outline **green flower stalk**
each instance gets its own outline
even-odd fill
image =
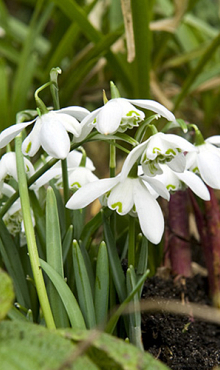
[[[20,133],[16,140],[16,158],[17,162],[18,182],[24,224],[27,242],[29,256],[37,292],[44,317],[47,327],[52,329],[55,328],[55,325],[50,306],[46,290],[42,272],[40,265],[39,258],[34,231],[31,214],[26,175],[25,172],[23,155],[21,150],[22,144],[22,140]]]

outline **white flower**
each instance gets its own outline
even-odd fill
[[[197,152],[191,153],[187,153],[186,158],[187,162],[186,167],[195,173],[199,173],[205,183],[209,186],[215,189],[220,189],[220,149],[216,148],[212,143],[218,145],[220,144],[220,136],[209,137],[202,145],[196,145]]]
[[[84,185],[85,183],[97,180],[98,178],[91,172],[95,170],[95,168],[90,158],[86,157],[85,166],[86,167],[80,166],[82,157],[82,153],[76,150],[72,150],[67,156],[67,166],[69,182],[70,188],[75,189],[80,187]],[[56,185],[59,189],[63,187],[62,180],[62,169],[61,162],[59,161],[35,181],[36,182],[30,187],[32,190],[37,189],[46,184],[51,180],[54,179],[56,180]],[[49,161],[52,157],[47,157],[46,160]]]
[[[160,165],[165,163],[173,170],[177,172],[184,172],[186,164],[186,160],[184,154],[185,151],[196,151],[195,146],[183,138],[179,136],[172,134],[156,133],[147,140],[136,147],[130,152],[125,161],[123,166],[122,175],[123,179],[128,175],[135,162],[141,157],[140,163],[141,163],[144,173],[149,176],[154,176],[157,174],[161,174],[162,172]]]
[[[65,159],[70,149],[70,141],[68,131],[76,137],[79,137],[81,132],[81,127],[78,121],[83,119],[89,112],[87,109],[79,107],[69,107],[55,111],[51,111],[31,121],[22,123],[18,123],[4,130],[0,135],[0,148],[5,146],[25,128],[35,122],[33,129],[23,142],[22,146],[22,150],[25,155],[34,156],[41,146],[50,155],[55,158]]]
[[[156,179],[157,179],[162,182],[166,186],[168,190],[172,192],[177,191],[183,189],[184,185],[184,184],[190,188],[194,193],[202,199],[206,201],[210,200],[210,195],[208,189],[202,180],[194,173],[187,170],[181,173],[176,172],[172,170],[167,166],[165,165],[161,165],[161,166],[163,173],[160,175],[156,175]]]
[[[16,154],[13,152],[9,152],[5,154],[4,154],[1,159],[0,162],[0,181],[3,181],[7,176],[11,176],[12,177],[18,181],[16,163]],[[35,172],[34,168],[30,161],[26,158],[24,156],[25,171],[28,177],[32,176]]]
[[[108,101],[103,107],[99,108],[90,114],[85,120],[84,125],[86,125],[89,134],[93,126],[102,134],[113,134],[118,131],[119,132],[123,132],[135,126],[138,126],[139,123],[144,120],[145,114],[134,106],[135,105],[152,111],[158,113],[158,115],[164,117],[170,121],[175,121],[175,117],[169,110],[159,103],[152,100],[133,100],[122,98],[115,98]]]
[[[101,197],[105,194],[107,205],[110,209],[115,210],[118,214],[123,215],[128,214],[135,215],[139,218],[140,226],[144,235],[152,242],[156,244],[160,242],[164,229],[164,218],[160,207],[154,196],[150,192],[147,187],[145,181],[140,177],[130,178],[128,177],[122,182],[120,173],[117,177],[113,178],[98,180],[87,184],[79,189],[70,199],[65,206],[71,209],[79,209],[85,207],[97,198]],[[167,199],[169,199],[169,194],[165,186],[157,181],[158,180],[150,179],[150,185],[161,195]]]

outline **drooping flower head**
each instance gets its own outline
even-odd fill
[[[42,146],[45,151],[54,158],[65,159],[70,150],[70,140],[68,132],[74,136],[79,138],[81,131],[81,127],[79,122],[87,115],[90,114],[88,110],[84,108],[75,106],[76,107],[69,107],[54,111],[49,111],[31,121],[18,123],[4,130],[0,135],[0,149],[5,146],[13,139],[25,128],[34,123],[35,123],[33,128],[29,135],[27,136],[22,145],[22,150],[24,155],[34,156],[40,148]]]

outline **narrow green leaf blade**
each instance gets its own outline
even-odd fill
[[[96,326],[95,312],[93,299],[91,287],[88,276],[86,268],[83,257],[78,244],[75,239],[73,242],[73,261],[75,277],[78,297],[80,306],[88,329],[90,329]]]
[[[103,241],[100,245],[97,258],[96,272],[95,291],[95,309],[97,324],[99,324],[103,323],[107,316],[108,309],[109,293],[109,268],[108,255],[106,245]]]
[[[41,259],[40,258],[40,262],[41,266],[55,286],[62,300],[64,305],[70,321],[73,328],[84,329],[86,328],[84,320],[81,312],[77,302],[73,294],[63,278],[46,262]]]

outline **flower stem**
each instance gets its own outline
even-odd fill
[[[114,177],[115,176],[116,162],[116,153],[115,140],[112,140],[112,143],[110,145],[110,159],[109,163],[110,171],[110,177]]]
[[[66,204],[69,199],[69,184],[68,177],[67,164],[67,160],[65,159],[61,161],[62,169],[62,174],[63,188],[64,204]],[[71,211],[67,208],[65,206],[65,212],[66,230],[67,230],[71,223],[71,216],[70,218]]]
[[[46,290],[42,272],[40,265],[38,252],[36,242],[34,230],[32,220],[30,208],[30,201],[29,199],[27,182],[24,165],[23,155],[21,150],[22,142],[21,134],[20,133],[16,140],[16,155],[18,178],[18,183],[22,210],[24,225],[26,236],[29,256],[36,288],[46,324],[48,328],[55,328],[55,325],[50,306]]]
[[[132,265],[135,269],[135,217],[129,216],[129,234],[128,251],[128,267]]]

